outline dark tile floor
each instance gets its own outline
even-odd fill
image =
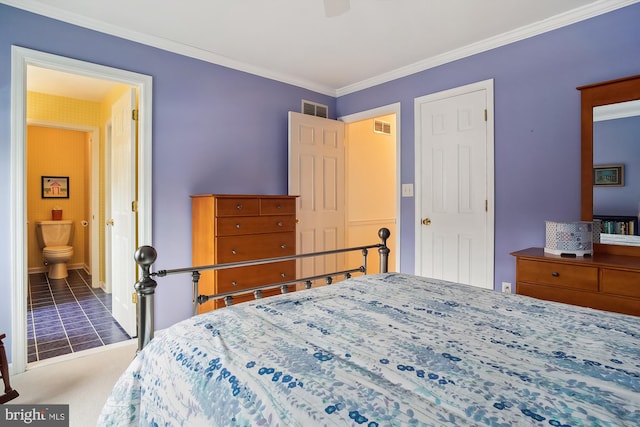
[[[46,273],[29,274],[29,283],[27,315],[28,362],[33,362],[131,339],[111,315],[111,295],[100,289],[91,288],[91,276],[83,270],[69,270],[69,276],[65,279],[49,279]]]

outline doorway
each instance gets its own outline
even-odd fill
[[[396,271],[396,239],[397,235],[396,220],[397,215],[396,196],[397,187],[396,154],[396,117],[394,113],[345,124],[346,208],[346,247],[355,247],[375,243],[380,228],[388,228],[393,237],[386,243],[390,250],[388,261],[390,271]],[[368,266],[368,274],[379,273],[378,253],[373,253]],[[348,265],[357,265],[362,255],[351,251],[347,256]]]
[[[289,194],[299,196],[296,214],[301,221],[297,230],[297,253],[327,250],[344,247],[361,246],[379,242],[375,239],[379,227],[388,227],[394,232],[388,244],[393,251],[393,255],[390,259],[389,271],[397,271],[400,259],[399,246],[399,211],[400,205],[398,187],[400,169],[400,133],[398,125],[400,121],[400,104],[398,103],[343,117],[338,121],[315,117],[297,113],[289,112]],[[357,209],[360,202],[351,203],[345,195],[349,191],[345,177],[349,153],[367,154],[365,162],[373,161],[384,169],[384,174],[366,167],[353,176],[350,184],[354,185],[351,191],[361,191],[356,186],[364,187],[385,175],[385,186],[374,184],[381,191],[386,191],[383,201],[378,197],[370,198],[375,211],[364,214],[362,209]],[[369,156],[368,150],[375,150],[375,144],[369,146],[367,141],[346,141],[345,134],[352,124],[354,129],[363,123],[365,127],[370,124],[368,135],[354,131],[352,138],[373,140],[375,118],[383,118],[393,131],[383,143],[389,144],[381,156]],[[316,271],[337,271],[346,261],[350,265],[359,265],[355,255],[349,254],[345,257],[333,257],[331,261],[320,265],[310,262],[298,264],[298,277],[314,276]],[[354,142],[354,149],[349,152],[345,145]],[[378,209],[380,203],[386,204],[385,209]],[[369,272],[376,272],[378,267],[374,266]],[[369,175],[373,181],[366,182]],[[327,218],[333,221],[327,224]],[[358,158],[352,161],[357,164]]]
[[[13,183],[11,198],[11,242],[14,249],[11,262],[12,292],[12,371],[16,373],[23,372],[27,367],[26,328],[27,240],[26,207],[26,123],[25,114],[27,102],[27,67],[32,66],[121,83],[136,88],[139,94],[138,129],[138,156],[135,166],[138,170],[137,177],[137,216],[139,220],[135,235],[131,239],[136,245],[151,244],[151,157],[151,96],[152,78],[148,76],[14,46],[12,46],[12,74],[14,78],[12,84],[12,144],[11,175]],[[133,264],[127,282],[134,284],[137,272]],[[125,253],[121,262],[130,264],[131,253]]]
[[[384,151],[384,155],[371,157],[368,161],[379,164],[382,169],[381,174],[368,167],[369,171],[365,173],[360,173],[357,180],[350,180],[347,172],[347,190],[352,194],[347,194],[347,247],[364,245],[378,242],[375,238],[380,227],[387,227],[392,231],[391,238],[387,243],[391,251],[389,258],[389,271],[400,271],[401,259],[400,233],[401,227],[400,220],[401,192],[399,191],[401,179],[401,138],[400,121],[401,103],[395,103],[341,117],[338,119],[344,122],[347,129],[347,163],[358,163],[358,151],[362,154],[378,145]],[[385,207],[364,213],[362,206],[350,204],[354,191],[359,191],[371,184],[375,194],[369,201],[374,204],[382,202],[375,198],[383,190]],[[372,262],[370,272],[377,272],[378,267],[376,262]],[[377,174],[369,183],[365,180],[371,174]],[[384,182],[373,183],[383,178]],[[377,260],[376,253],[371,260]],[[351,259],[356,254],[350,254]],[[378,127],[382,123],[382,128]]]

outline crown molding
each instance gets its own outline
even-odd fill
[[[640,2],[640,0],[599,0],[587,5],[517,29],[497,36],[488,38],[454,50],[432,57],[417,62],[359,82],[336,89],[313,82],[238,61],[184,44],[122,28],[76,14],[71,13],[40,3],[35,0],[0,0],[0,3],[72,24],[178,54],[306,89],[329,96],[338,97],[346,95],[464,58],[554,30]]]
[[[72,13],[31,0],[0,0],[4,4],[33,13],[85,28],[167,51],[262,77],[300,87],[329,96],[336,97],[335,89],[313,82],[238,61],[188,45],[130,30],[87,17]]]
[[[511,31],[473,43],[469,45],[429,58],[425,59],[401,68],[340,88],[336,90],[336,97],[339,97],[407,76],[474,55],[516,42],[557,29],[619,9],[639,2],[640,0],[600,0],[593,3]]]

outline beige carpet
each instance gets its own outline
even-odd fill
[[[102,407],[116,381],[124,371],[135,355],[137,348],[137,339],[112,345],[102,349],[95,349],[38,363],[23,373],[14,375],[10,378],[12,387],[19,392],[20,396],[7,404],[69,404],[70,420],[69,427],[84,427],[95,426]]]

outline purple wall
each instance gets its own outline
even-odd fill
[[[576,87],[583,85],[640,73],[640,3],[557,30],[341,97],[337,101],[338,117],[401,101],[401,178],[403,183],[413,183],[414,177],[414,99],[424,95],[488,79],[494,79],[495,116],[495,284],[505,281],[515,283],[515,261],[509,252],[533,246],[544,246],[544,220],[578,220],[580,215],[580,94]],[[402,198],[402,251],[401,270],[408,272],[414,271],[414,198]]]
[[[285,193],[287,189],[287,110],[299,111],[302,98],[329,105],[333,118],[401,101],[402,183],[412,183],[414,178],[414,142],[413,105],[415,97],[490,78],[495,79],[496,282],[515,280],[514,263],[508,252],[544,244],[543,225],[546,219],[576,219],[579,215],[579,95],[576,86],[640,73],[640,3],[597,18],[336,99],[298,88],[52,20],[0,4],[0,331],[11,332],[10,221],[10,126],[11,44],[153,76],[153,237],[159,253],[158,266],[162,268],[181,267],[190,263],[190,194],[206,192],[237,193]],[[156,327],[163,328],[190,315],[190,279],[163,278],[156,297]],[[414,271],[414,198],[402,198],[402,271]]]
[[[191,264],[191,214],[190,195],[198,193],[242,193],[287,194],[288,111],[300,111],[302,98],[328,105],[331,115],[335,118],[335,99],[315,92],[186,57],[39,16],[0,4],[0,331],[11,333],[10,210],[11,44],[153,76],[153,240],[159,254],[157,265],[160,269],[182,267]],[[164,328],[189,316],[191,311],[190,278],[172,276],[162,280],[156,295],[156,328]],[[5,340],[9,354],[11,350],[11,340]]]
[[[594,215],[640,216],[640,116],[626,118],[603,121],[594,123],[594,164],[598,165],[617,164],[625,164],[624,187],[594,187]]]

